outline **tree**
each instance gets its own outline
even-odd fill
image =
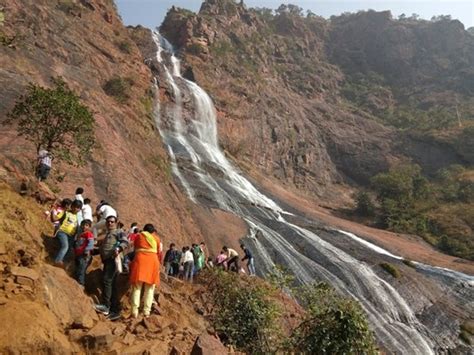
[[[372,331],[369,329],[367,320],[360,306],[356,301],[340,296],[327,284],[321,283],[306,286],[300,291],[299,298],[306,311],[303,321],[293,331],[289,340],[289,348],[293,352],[299,353],[338,354],[378,354]]]
[[[67,85],[61,77],[51,79],[53,88],[45,88],[33,83],[29,84],[25,94],[20,96],[11,112],[7,114],[6,124],[18,123],[17,130],[19,136],[24,136],[33,142],[38,153],[41,148],[45,148],[59,159],[73,165],[79,165],[83,164],[91,152],[95,142],[94,133],[94,127],[95,121],[93,115],[85,105],[81,104],[80,99]]]

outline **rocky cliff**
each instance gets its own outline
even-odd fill
[[[203,210],[196,206],[190,205],[173,182],[169,161],[156,128],[153,114],[155,102],[150,69],[144,64],[145,60],[119,18],[113,1],[0,1],[5,20],[0,28],[2,41],[0,47],[0,121],[4,121],[7,114],[30,82],[45,86],[51,85],[49,79],[54,76],[61,76],[71,88],[92,111],[96,120],[95,134],[97,143],[91,160],[83,167],[73,167],[53,161],[53,173],[46,185],[61,197],[72,196],[77,185],[85,188],[85,197],[90,197],[94,205],[103,198],[116,207],[124,221],[146,223],[151,220],[160,230],[167,244],[171,241],[183,242],[192,240],[199,241],[214,235],[218,240],[227,234],[236,243],[237,238],[245,234],[245,228],[241,221],[233,219],[218,211]],[[15,127],[2,125],[0,142],[3,177],[18,189],[24,180],[32,193],[36,188],[32,175],[36,149],[31,143],[16,135]],[[218,221],[222,225],[232,225],[231,229],[219,227],[203,233],[200,226],[208,224],[197,222],[208,218]],[[105,86],[112,81],[119,81],[126,84],[123,92],[106,94]]]
[[[367,184],[370,177],[386,169],[395,162],[411,158],[430,173],[452,164],[472,164],[464,144],[459,144],[459,138],[469,131],[472,103],[469,94],[472,90],[473,38],[458,21],[442,20],[434,22],[411,20],[395,21],[389,12],[364,12],[332,18],[329,22],[313,14],[304,17],[297,7],[282,7],[276,12],[266,9],[249,9],[232,1],[209,1],[204,2],[198,15],[172,7],[160,30],[180,51],[187,64],[184,74],[196,80],[211,93],[219,111],[219,127],[222,146],[242,164],[249,164],[287,184],[323,197],[334,197],[340,183]],[[393,117],[408,106],[419,125],[424,111],[430,118],[438,114],[451,123],[443,126],[444,135],[431,126],[421,134],[407,133],[405,125],[395,123]],[[449,108],[443,115],[438,112],[443,104]]]

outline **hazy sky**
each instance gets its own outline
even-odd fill
[[[466,28],[474,26],[474,0],[294,0],[290,1],[278,0],[243,0],[248,7],[265,7],[276,9],[281,3],[290,3],[312,11],[317,14],[327,18],[347,11],[352,12],[369,9],[380,10],[391,10],[395,17],[403,13],[408,16],[414,13],[419,14],[422,18],[429,19],[434,15],[451,15],[454,19],[458,19],[464,24]],[[114,0],[126,25],[135,25],[140,24],[147,27],[153,28],[160,25],[168,9],[173,5],[189,9],[193,11],[198,11],[202,2],[201,0]]]

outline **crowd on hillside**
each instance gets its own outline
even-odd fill
[[[132,317],[138,317],[141,300],[143,296],[143,313],[145,317],[150,315],[154,298],[155,288],[160,284],[160,269],[163,264],[165,277],[175,277],[191,282],[202,269],[215,267],[236,272],[245,272],[238,262],[246,260],[248,272],[251,276],[255,275],[254,259],[250,250],[242,244],[241,248],[244,254],[242,259],[236,250],[224,246],[217,257],[210,256],[204,242],[178,248],[172,242],[164,255],[162,241],[155,227],[149,223],[140,228],[137,223],[132,223],[128,229],[124,227],[115,208],[103,200],[93,210],[90,198],[83,198],[84,189],[79,187],[76,191],[73,199],[66,198],[55,202],[47,214],[54,227],[54,238],[58,241],[59,249],[54,259],[56,266],[64,267],[64,260],[74,255],[74,275],[79,284],[84,288],[87,269],[91,263],[93,255],[100,255],[103,266],[102,271],[103,284],[102,295],[102,303],[95,305],[96,311],[105,314],[109,320],[119,320],[121,310],[117,287],[117,276],[121,273],[127,273],[132,290],[131,295]]]

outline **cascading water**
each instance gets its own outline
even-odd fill
[[[375,273],[370,266],[362,262],[327,242],[311,231],[288,222],[282,215],[286,214],[278,204],[260,192],[232,166],[218,146],[215,109],[209,96],[198,85],[180,76],[179,61],[173,54],[171,46],[155,31],[153,36],[157,49],[156,59],[174,96],[174,103],[166,113],[156,110],[157,114],[166,115],[172,122],[165,124],[159,118],[155,120],[170,154],[173,171],[188,195],[195,202],[205,202],[237,215],[247,222],[250,230],[249,237],[262,274],[272,269],[276,263],[285,265],[292,271],[298,281],[303,284],[323,280],[328,282],[343,293],[358,300],[367,314],[370,322],[378,338],[386,349],[393,353],[416,354],[432,354],[436,348],[436,338],[419,321],[407,303],[395,289]],[[192,106],[193,116],[186,121],[183,115],[183,94],[190,98],[187,104]],[[342,235],[347,232],[339,231]],[[164,54],[168,57],[165,61]]]

